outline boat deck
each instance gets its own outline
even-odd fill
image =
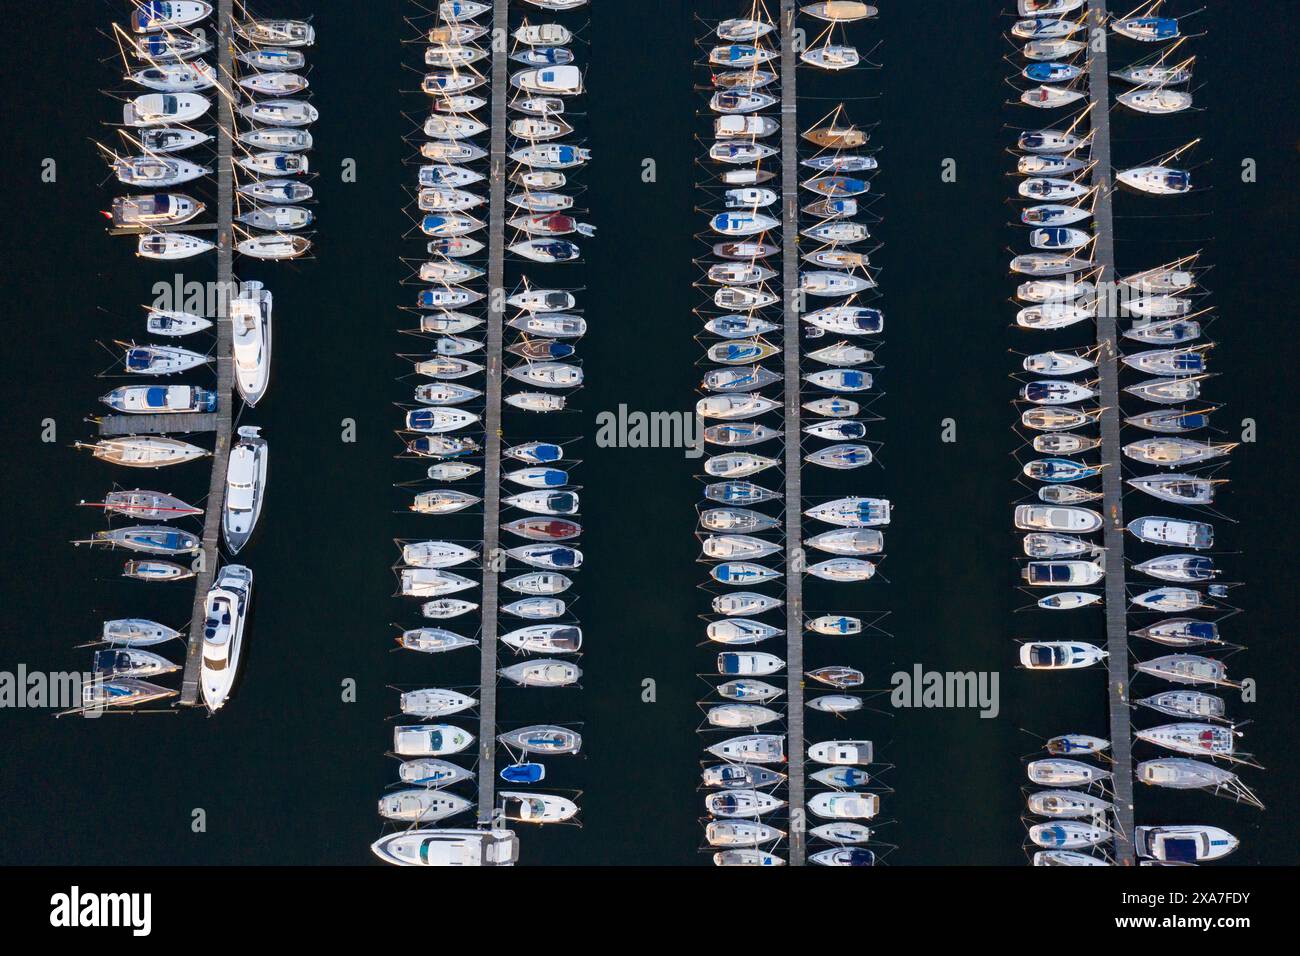
[[[1115,296],[1100,295],[1097,319],[1098,365],[1102,411],[1100,423],[1104,515],[1106,643],[1108,653],[1109,731],[1111,745],[1116,831],[1112,846],[1118,864],[1134,866],[1133,827],[1133,778],[1128,677],[1127,597],[1125,583],[1123,497],[1116,303]],[[1093,217],[1096,227],[1096,261],[1100,267],[1099,283],[1115,283],[1114,229],[1110,179],[1112,170],[1109,113],[1108,55],[1104,44],[1091,50],[1089,84],[1092,103],[1094,184],[1099,191]],[[1104,31],[1107,23],[1106,0],[1088,0],[1091,25]]]
[[[477,819],[480,825],[490,824],[495,806],[496,684],[499,587],[502,377],[504,302],[504,285],[506,148],[507,55],[506,44],[492,44],[489,206],[488,271],[489,304],[486,340],[486,372],[484,422],[483,571],[481,608],[478,796]],[[493,36],[508,36],[508,0],[493,0]]]
[[[217,113],[219,128],[217,135],[217,281],[223,293],[217,296],[216,333],[218,411],[214,413],[216,433],[202,539],[202,561],[197,571],[186,658],[182,676],[180,703],[186,707],[199,704],[199,677],[206,595],[212,584],[219,559],[218,544],[232,424],[231,408],[234,384],[232,349],[233,332],[228,313],[233,287],[233,192],[232,147],[235,135],[234,100],[230,89],[233,72],[233,0],[217,0],[217,31],[218,75],[226,94],[218,98]]]
[[[796,69],[799,61],[795,46],[796,0],[782,0],[780,11],[781,47],[781,127],[782,257],[784,304],[783,332],[785,441],[784,456],[784,503],[786,551],[787,733],[790,865],[801,866],[805,864],[805,823],[804,768],[805,756],[803,664],[802,477],[801,469],[800,318],[798,307],[798,231],[799,201]]]
[[[180,414],[130,415],[124,414],[109,415],[96,420],[98,433],[101,438],[116,437],[131,435],[158,435],[176,433],[212,432],[218,429],[218,412],[195,412]]]

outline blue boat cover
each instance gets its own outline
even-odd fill
[[[1192,838],[1166,838],[1163,842],[1166,862],[1179,862],[1194,863],[1197,859],[1197,851],[1196,840]]]
[[[506,765],[500,772],[501,778],[507,782],[524,784],[540,782],[544,777],[545,769],[542,764],[527,762]]]

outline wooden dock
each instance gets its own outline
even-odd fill
[[[1097,331],[1100,398],[1104,410],[1100,423],[1104,515],[1106,644],[1108,652],[1109,733],[1111,746],[1116,832],[1112,846],[1118,864],[1134,866],[1133,825],[1133,777],[1128,676],[1127,597],[1125,583],[1123,496],[1117,325],[1117,297],[1109,292],[1116,280],[1114,253],[1108,75],[1108,55],[1104,44],[1094,45],[1090,53],[1089,76],[1093,138],[1092,155],[1094,166],[1092,181],[1098,192],[1093,214],[1096,228],[1095,261],[1099,265]],[[1090,27],[1105,32],[1107,25],[1106,0],[1089,0]]]
[[[796,0],[781,0],[781,135],[782,255],[784,303],[783,337],[784,379],[784,503],[786,552],[787,734],[790,865],[803,866],[806,858],[804,761],[805,755],[803,665],[803,552],[802,547],[800,321],[799,305],[798,232],[799,223],[798,136],[796,69],[799,61],[795,46]]]
[[[195,412],[194,413],[139,415],[119,414],[106,416],[96,420],[99,437],[104,438],[137,435],[154,435],[210,432],[218,430],[218,412]]]
[[[218,407],[215,416],[215,439],[209,488],[205,508],[201,561],[197,569],[187,651],[182,678],[180,704],[193,707],[199,703],[199,678],[206,596],[212,584],[219,558],[218,547],[231,432],[234,381],[232,350],[232,328],[229,316],[229,306],[234,287],[233,264],[233,172],[232,155],[235,132],[233,67],[233,0],[217,0],[216,39],[219,85],[224,94],[216,96],[217,132],[217,284],[216,346]]]
[[[508,0],[493,0],[493,37],[502,39],[493,42],[491,81],[490,172],[489,184],[488,299],[484,425],[483,565],[481,602],[478,796],[477,819],[480,825],[490,825],[495,808],[496,684],[499,581],[502,558],[500,554],[500,518],[502,374],[504,303],[505,206],[508,56]]]

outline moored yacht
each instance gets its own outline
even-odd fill
[[[239,667],[246,624],[251,604],[253,573],[248,567],[232,564],[222,568],[206,599],[200,675],[200,684],[203,700],[210,713],[216,713],[229,698]]]

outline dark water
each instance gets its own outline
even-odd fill
[[[418,80],[399,3],[354,6],[279,2],[275,14],[316,12],[319,45],[312,51],[319,228],[314,261],[241,266],[241,278],[265,278],[276,295],[275,383],[266,402],[243,421],[262,425],[273,449],[273,476],[259,536],[245,554],[259,577],[255,624],[237,697],[216,721],[189,714],[56,721],[40,711],[2,711],[0,861],[75,863],[364,863],[379,827],[373,803],[394,772],[386,750],[395,684],[424,683],[448,673],[388,651],[401,608],[392,598],[393,538],[424,532],[400,514],[411,466],[392,460],[403,365],[392,353],[417,350],[395,330],[408,323],[403,243],[408,121]],[[1021,760],[1041,734],[1106,729],[1103,672],[1032,678],[1014,669],[1015,640],[1034,633],[1016,584],[1008,510],[1016,497],[1011,373],[1028,343],[1010,327],[1008,143],[1013,135],[998,4],[927,8],[897,4],[864,33],[881,37],[884,70],[821,86],[858,95],[852,119],[881,122],[880,262],[888,317],[878,438],[886,443],[870,489],[897,503],[884,570],[860,605],[890,610],[889,632],[861,653],[871,684],[900,669],[1001,670],[1001,716],[983,721],[973,711],[915,710],[868,718],[888,762],[886,809],[894,864],[1020,864]],[[698,714],[702,594],[693,527],[698,465],[676,451],[595,448],[593,418],[602,409],[688,409],[697,379],[694,182],[698,155],[692,5],[602,2],[592,11],[587,131],[594,154],[585,199],[600,230],[579,279],[592,330],[582,345],[588,384],[554,434],[579,435],[586,555],[577,610],[587,631],[584,690],[555,698],[502,693],[502,721],[581,720],[586,756],[554,768],[556,787],[583,789],[584,827],[525,834],[525,863],[699,863]],[[119,86],[103,29],[117,5],[70,5],[69,30],[44,32],[43,46],[12,44],[1,69],[9,98],[3,260],[10,370],[4,385],[4,618],[0,668],[82,669],[90,652],[75,649],[105,618],[135,614],[183,622],[189,602],[116,579],[122,556],[73,550],[66,542],[101,525],[73,503],[103,495],[109,471],[67,447],[92,433],[80,420],[117,381],[93,379],[113,358],[96,343],[143,336],[139,306],[173,270],[134,259],[130,241],[104,237],[96,211],[109,202],[93,140],[118,107],[97,90]],[[1221,534],[1242,615],[1227,626],[1249,649],[1231,667],[1259,679],[1259,702],[1232,709],[1253,719],[1246,740],[1271,770],[1247,774],[1270,809],[1262,815],[1201,794],[1137,794],[1138,821],[1219,822],[1244,838],[1236,863],[1294,863],[1296,693],[1293,480],[1295,334],[1290,327],[1295,232],[1293,82],[1261,80],[1253,64],[1285,61],[1292,36],[1238,4],[1197,18],[1210,36],[1197,42],[1200,112],[1152,132],[1159,120],[1115,119],[1116,162],[1133,163],[1200,134],[1197,178],[1215,186],[1185,206],[1209,217],[1149,220],[1140,202],[1117,206],[1120,268],[1139,268],[1203,246],[1219,314],[1212,397],[1226,403],[1221,424],[1255,418],[1260,439],[1235,453]],[[203,468],[165,472],[149,482],[194,500],[207,483]],[[1258,183],[1240,182],[1242,158],[1258,160]],[[57,183],[39,182],[42,158],[57,160]],[[939,442],[942,419],[957,420],[958,442]],[[958,182],[940,183],[941,160],[956,159]],[[340,182],[342,159],[357,160],[358,182]],[[342,419],[357,421],[357,442],[340,442]],[[57,442],[39,441],[44,418],[57,422]],[[191,833],[193,809],[206,811],[207,833]],[[643,159],[655,159],[658,180],[642,182]],[[359,687],[355,704],[340,700],[346,679]],[[656,681],[656,702],[641,702],[644,680]]]

